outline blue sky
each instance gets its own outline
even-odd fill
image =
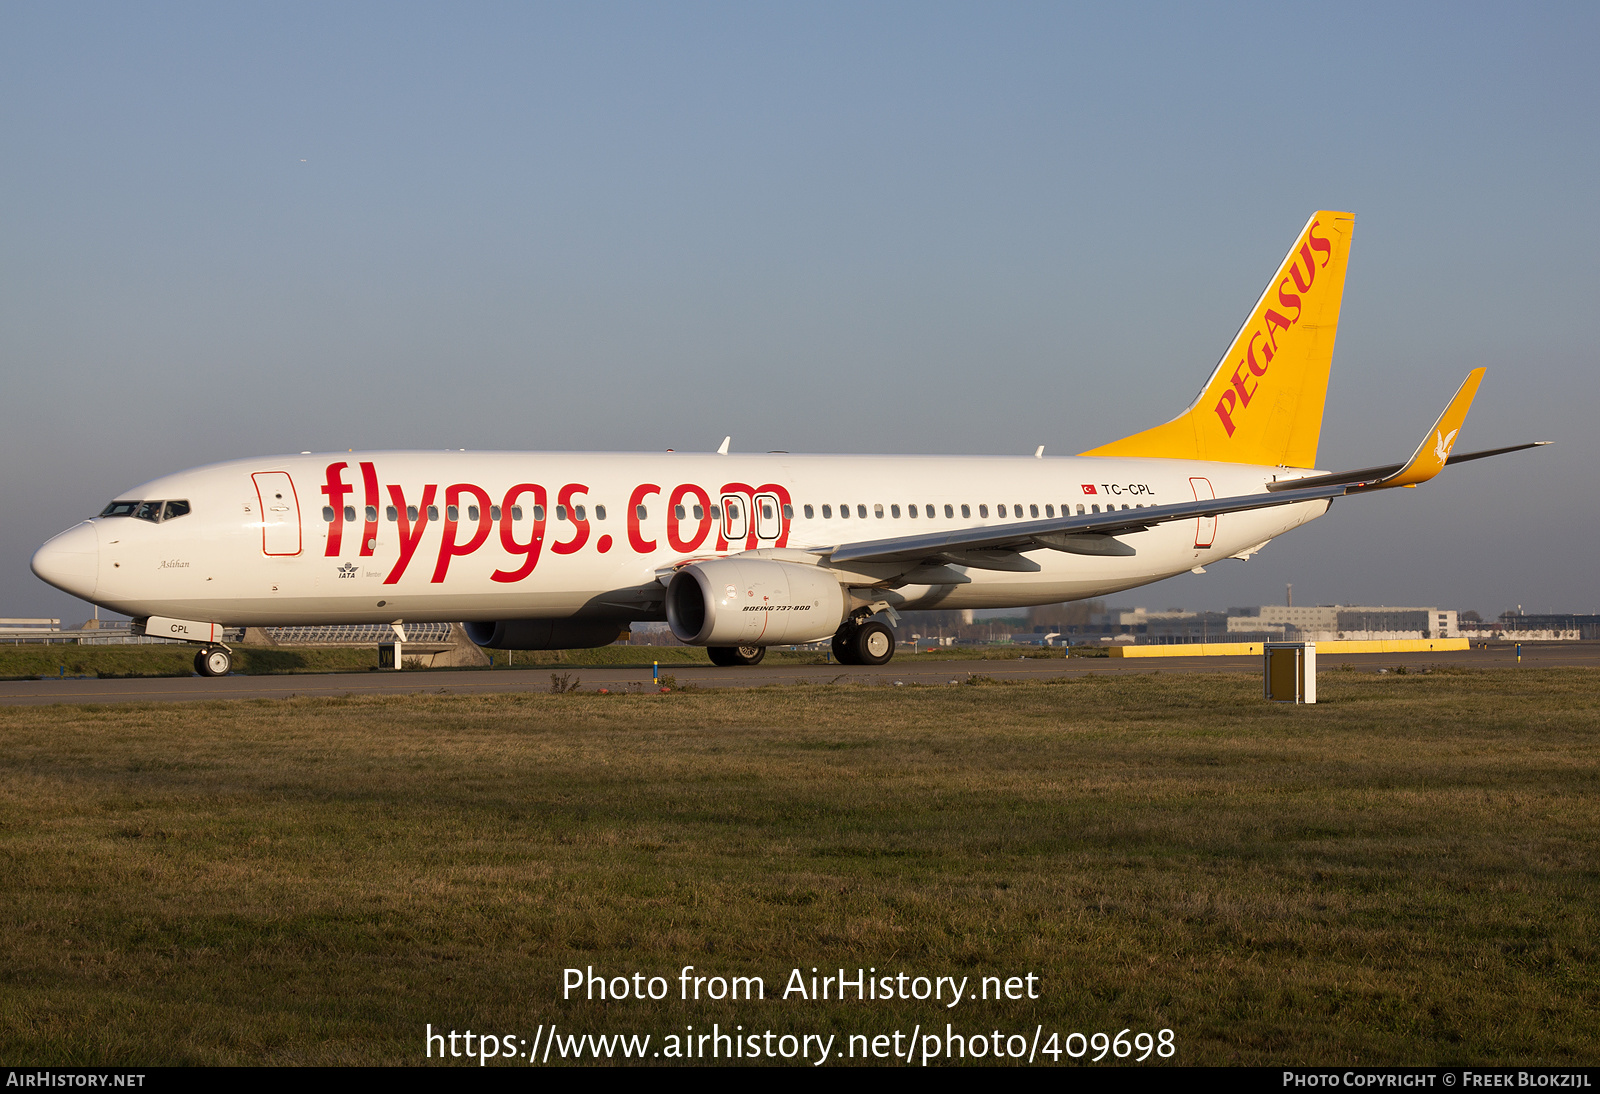
[[[727,432],[745,450],[1010,453],[1078,451],[1168,418],[1190,400],[1312,209],[1353,209],[1357,226],[1319,462],[1333,469],[1404,458],[1470,367],[1489,368],[1461,448],[1551,438],[1556,447],[1461,467],[1419,490],[1348,501],[1256,557],[1117,598],[1157,608],[1275,602],[1291,580],[1298,600],[1596,612],[1596,299],[1600,9],[1590,5],[766,5],[722,5],[5,5],[0,14],[0,421],[0,615],[85,616],[88,608],[33,579],[26,560],[39,543],[145,478],[220,459],[277,452],[391,446],[527,449],[713,448]]]

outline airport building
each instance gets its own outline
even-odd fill
[[[1050,628],[1035,627],[1032,640],[1048,639],[1051,645],[1089,642],[1154,644],[1224,642],[1388,640],[1466,637],[1457,611],[1432,607],[1329,605],[1264,605],[1256,607],[1234,607],[1225,612],[1150,611],[1144,608],[1114,608],[1092,615],[1087,623]]]

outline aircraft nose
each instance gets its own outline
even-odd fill
[[[92,522],[84,522],[50,539],[32,556],[31,567],[35,575],[49,584],[85,600],[92,599],[97,587],[99,563],[98,529]]]

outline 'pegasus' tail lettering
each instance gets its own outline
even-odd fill
[[[1247,320],[1198,397],[1179,418],[1084,453],[1088,456],[1131,456],[1194,459],[1311,468],[1315,463],[1353,226],[1352,214],[1319,210],[1300,233]]]

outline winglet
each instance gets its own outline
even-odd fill
[[[731,436],[726,436],[717,450],[717,454],[722,455],[728,455],[731,440]]]
[[[1396,473],[1371,485],[1368,489],[1412,486],[1429,480],[1442,471],[1449,459],[1451,449],[1457,437],[1486,370],[1478,367],[1470,372],[1428,434],[1423,440],[1409,461]]]

